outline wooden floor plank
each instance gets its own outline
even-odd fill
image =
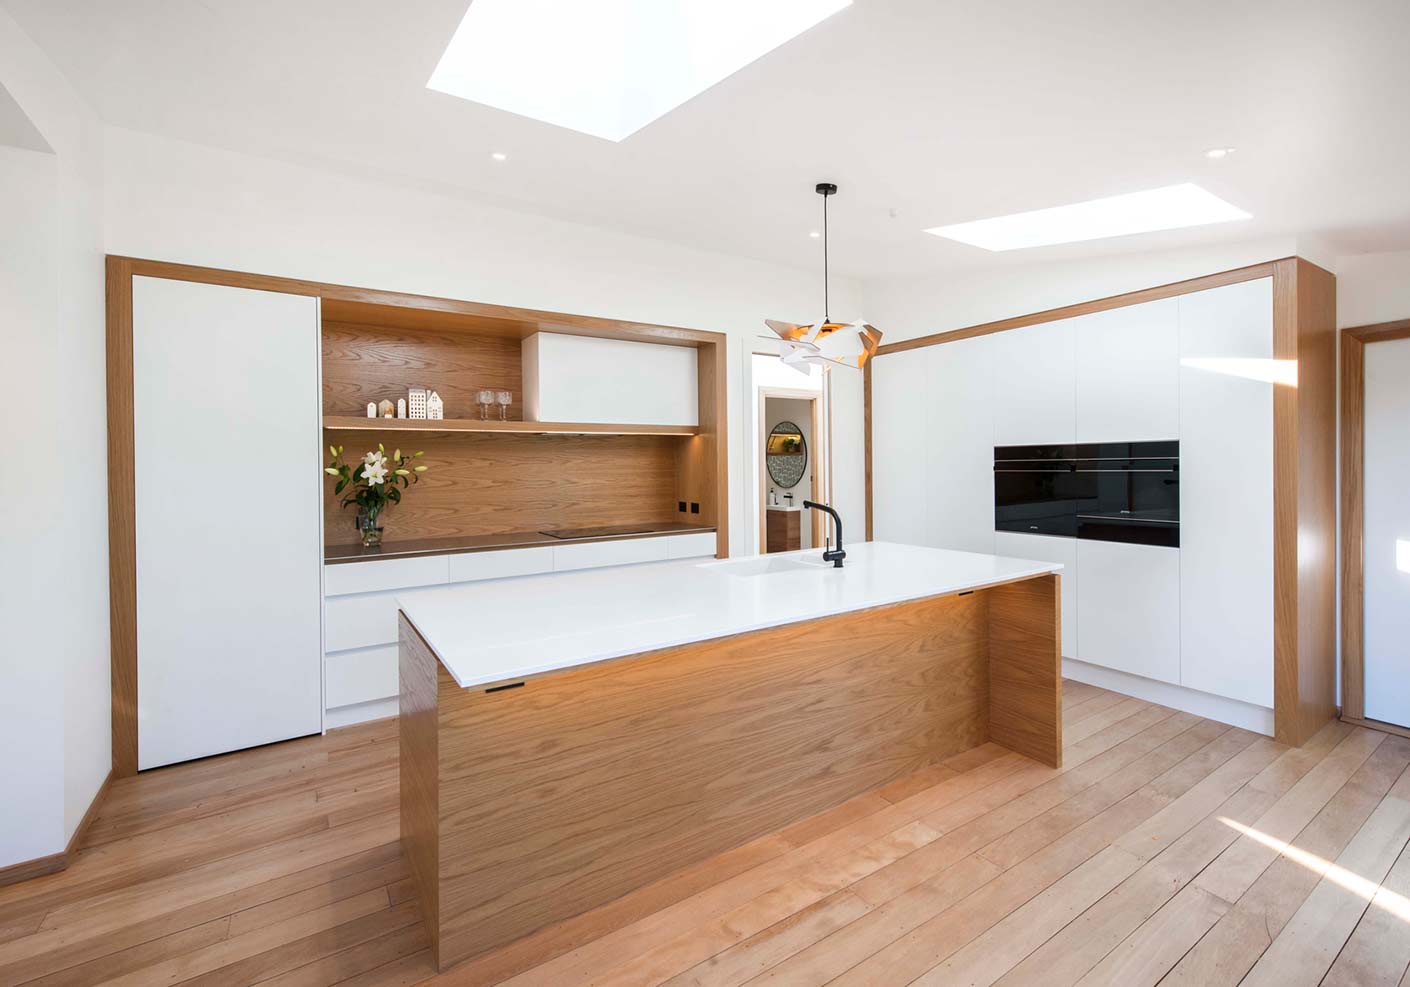
[[[725,987],[742,984],[981,984],[1108,985],[1261,983],[1395,984],[1410,968],[1410,770],[1410,742],[1337,723],[1291,751],[1253,734],[1081,683],[1064,684],[1065,766],[1052,770],[989,743],[724,854],[442,975],[436,973],[397,839],[397,725],[388,721],[146,773],[117,783],[70,870],[0,891],[0,987],[85,987],[101,983],[384,987],[514,985]]]
[[[1320,983],[1365,912],[1370,898],[1410,840],[1410,769],[1406,770],[1258,961],[1243,982],[1250,987],[1290,987]]]

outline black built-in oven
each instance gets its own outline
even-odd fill
[[[1179,546],[1179,458],[1177,441],[1156,441],[995,447],[995,530],[1174,547]]]

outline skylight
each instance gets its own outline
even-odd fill
[[[999,251],[1076,242],[1247,219],[1252,216],[1195,185],[1183,184],[1006,216],[926,229],[927,233],[990,250]]]
[[[429,81],[428,88],[612,141],[623,139],[850,4],[852,0],[473,0]]]

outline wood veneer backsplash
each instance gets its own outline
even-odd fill
[[[522,361],[520,340],[447,330],[413,330],[324,322],[322,342],[322,375],[323,413],[329,415],[363,415],[368,403],[404,398],[410,386],[424,386],[437,391],[444,401],[446,419],[478,418],[477,393],[482,388],[511,391],[514,398],[507,412],[510,420],[522,420]]]
[[[325,433],[326,443],[344,444],[349,462],[383,442],[389,454],[398,446],[404,451],[424,450],[428,470],[407,493],[404,503],[387,508],[382,521],[387,541],[500,534],[560,528],[680,520],[675,501],[677,448],[681,440],[667,436],[558,436],[458,433],[395,434],[368,430]],[[331,481],[325,485],[325,542],[330,545],[356,544],[355,508],[341,509]]]

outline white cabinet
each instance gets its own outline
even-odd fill
[[[326,597],[391,590],[407,587],[436,585],[448,581],[448,558],[444,555],[351,562],[325,566],[324,591]]]
[[[667,560],[668,556],[667,539],[662,537],[650,537],[601,542],[591,542],[567,544],[553,546],[555,571],[562,571]]]
[[[704,557],[715,557],[717,550],[716,532],[705,532],[671,535],[666,537],[668,559],[680,559]]]
[[[876,358],[872,365],[873,515],[873,535],[877,540],[922,545],[930,544],[928,505],[931,492],[927,471],[926,431],[930,370],[937,347],[924,347]]]
[[[538,332],[522,342],[522,361],[525,419],[530,421],[621,424],[698,425],[697,351],[694,347]]]
[[[1077,442],[1075,357],[1076,332],[1073,318],[1021,328],[992,334],[994,446],[1061,443]]]
[[[1081,660],[1169,683],[1180,683],[1180,554],[1179,549],[1098,541],[1077,541],[1077,588],[1078,656]]]
[[[527,548],[455,554],[448,557],[449,581],[455,583],[528,575],[554,571],[554,546],[536,546]]]
[[[144,769],[319,732],[323,723],[321,643],[322,476],[313,467],[320,455],[319,306],[317,298],[138,276],[133,281],[132,369],[134,423],[138,768]],[[260,500],[257,537],[241,529],[242,505],[218,495],[222,485],[241,484],[240,469],[255,464],[262,477],[278,477],[277,495]]]
[[[1267,707],[1273,706],[1273,385],[1264,378],[1272,368],[1272,279],[1262,279],[1180,296],[1181,584],[1181,685]]]
[[[1076,435],[1079,442],[1119,442],[1175,439],[1179,434],[1179,324],[1177,299],[1171,298],[1089,314],[1072,320],[1076,330]]]
[[[994,554],[1007,557],[1061,563],[1064,567],[1060,574],[1061,652],[1064,657],[1080,658],[1078,604],[1079,582],[1078,549],[1076,539],[1071,538],[996,531]]]
[[[926,473],[924,506],[926,546],[993,554],[994,550],[994,405],[993,354],[994,336],[981,336],[927,349],[933,351],[927,379],[918,396],[924,407],[924,426],[910,432],[924,444]]]

